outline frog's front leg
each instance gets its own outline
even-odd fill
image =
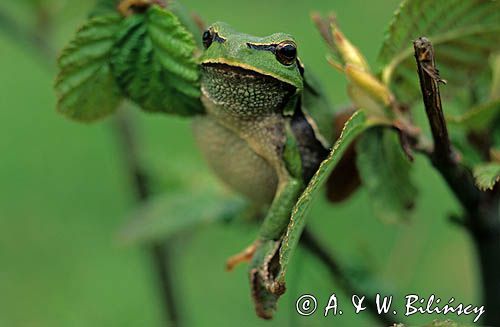
[[[260,279],[262,283],[268,291],[279,296],[285,292],[285,285],[274,280],[280,272],[279,257],[279,251],[283,236],[289,224],[292,210],[303,189],[303,184],[301,180],[290,175],[279,187],[277,194],[262,225],[256,244],[256,249],[250,267],[250,275],[251,280]]]
[[[255,251],[249,269],[249,274],[250,284],[257,314],[264,319],[271,319],[273,314],[278,297],[282,295],[286,290],[284,282],[276,280],[281,271],[280,258],[280,250],[284,234],[289,226],[291,213],[297,200],[304,188],[304,184],[301,178],[301,167],[299,154],[295,142],[291,142],[289,137],[285,153],[286,173],[280,179],[276,196],[262,225],[258,238],[255,243]]]
[[[256,251],[260,248],[262,243],[269,241],[274,242],[279,240],[286,229],[289,221],[291,211],[295,203],[303,188],[303,183],[298,179],[291,177],[287,177],[285,181],[279,181],[277,193],[267,213],[260,230],[259,235],[255,242],[250,245],[242,251],[228,259],[226,265],[227,270],[231,270],[240,263],[249,261],[253,258]]]

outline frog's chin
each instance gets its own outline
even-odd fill
[[[295,94],[297,90],[294,86],[268,75],[265,75],[253,70],[221,63],[204,63],[201,69],[201,88],[204,96],[223,110],[234,115],[261,115],[265,112],[275,112],[280,111],[289,100],[291,96]]]

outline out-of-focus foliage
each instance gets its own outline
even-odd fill
[[[124,242],[129,243],[151,243],[167,239],[179,233],[186,232],[200,225],[218,222],[228,222],[242,216],[244,209],[246,209],[246,202],[233,196],[226,195],[217,190],[204,188],[200,186],[198,190],[187,190],[183,191],[179,190],[174,193],[168,193],[157,197],[150,200],[139,208],[132,216],[130,220],[119,233],[119,239]]]
[[[90,11],[89,16],[91,18],[93,17],[106,15],[111,14],[116,14],[119,1],[120,0],[96,0],[93,9]]]
[[[363,184],[368,190],[376,215],[384,221],[389,222],[394,222],[406,220],[414,207],[417,192],[410,178],[411,165],[401,150],[398,139],[387,130],[366,131],[361,137],[356,147],[357,160],[356,164]],[[367,115],[385,127],[390,126],[401,128],[401,123],[406,119],[398,107],[394,96],[387,86],[373,74],[366,60],[358,48],[351,43],[341,31],[333,17],[324,20],[316,16],[314,18],[324,37],[332,50],[334,57],[329,59],[330,63],[344,74],[349,82],[348,93],[354,105],[366,111]]]
[[[314,19],[332,51],[329,61],[338,70],[344,73],[349,83],[348,93],[355,106],[366,110],[369,115],[394,128],[423,147],[427,147],[428,140],[412,122],[412,112],[406,109],[404,104],[408,104],[421,97],[416,70],[412,40],[422,36],[428,37],[435,47],[437,67],[450,76],[444,92],[448,94],[459,89],[474,95],[472,109],[463,103],[462,115],[447,115],[449,122],[458,128],[451,133],[452,141],[460,151],[460,158],[470,169],[487,160],[472,141],[471,132],[483,133],[480,137],[488,139],[488,134],[497,127],[500,108],[498,93],[498,51],[500,44],[500,4],[496,1],[448,1],[444,2],[405,0],[401,4],[390,26],[379,57],[383,70],[380,78],[374,75],[359,49],[341,32],[334,16],[324,20],[315,15]],[[385,138],[393,142],[380,142],[383,138],[369,132],[362,136],[357,145],[357,164],[360,176],[371,197],[377,216],[389,221],[397,221],[407,217],[414,205],[417,192],[409,177],[412,167],[404,156],[395,138]],[[408,144],[401,144],[407,153]],[[483,78],[488,74],[492,78]]]
[[[500,114],[500,54],[496,54],[491,57],[490,73],[491,77],[491,84],[489,97],[481,103],[469,108],[461,116],[447,116],[447,122],[457,126],[467,131],[471,131],[482,132],[490,128],[497,128],[497,123],[496,119]]]
[[[459,116],[449,116],[447,120],[450,124],[457,125],[466,130],[478,131],[482,131],[489,127],[495,123],[495,119],[500,113],[500,98],[498,98],[470,109],[463,114]]]
[[[413,182],[410,177],[410,172],[412,167],[408,159],[402,150],[396,134],[386,130],[378,129],[372,129],[364,133],[357,144],[357,164],[363,184],[370,195],[374,209],[375,215],[385,222],[393,223],[408,220],[415,203],[417,192]]]
[[[436,1],[404,0],[398,10],[390,26],[378,59],[383,67],[382,74],[382,80],[391,87],[401,101],[410,103],[420,97],[418,81],[415,77],[415,65],[413,55],[412,41],[421,36],[428,37],[435,47],[436,57],[441,74],[449,83],[445,94],[450,95],[453,89],[458,90],[470,87],[480,74],[488,69],[485,60],[490,54],[500,49],[500,2],[492,0],[458,0]]]
[[[476,180],[476,183],[479,188],[483,190],[491,190],[500,180],[500,163],[488,163],[479,165],[474,168],[474,176]]]

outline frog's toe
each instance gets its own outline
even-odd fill
[[[256,251],[257,247],[257,242],[254,242],[249,246],[245,249],[239,253],[235,255],[230,257],[226,262],[226,271],[231,271],[238,265],[242,263],[247,263],[251,261]]]
[[[269,292],[275,295],[280,296],[284,294],[286,290],[286,288],[285,283],[276,281],[274,281],[265,286]]]

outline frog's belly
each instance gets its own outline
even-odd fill
[[[193,121],[193,127],[195,138],[202,152],[210,167],[214,170],[215,174],[234,190],[242,194],[251,200],[259,204],[270,203],[274,196],[277,185],[277,176],[275,170],[269,165],[267,161],[253,151],[246,142],[231,131],[219,124],[213,119],[208,116],[196,117]]]

